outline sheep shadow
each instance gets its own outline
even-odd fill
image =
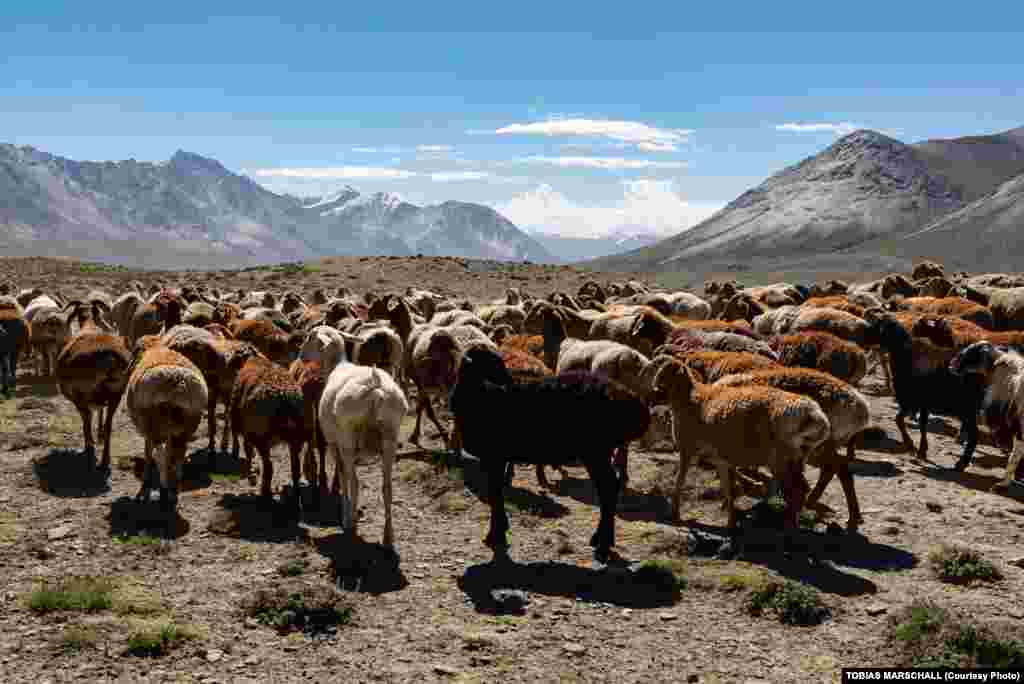
[[[481,464],[480,460],[473,456],[451,452],[434,452],[422,450],[417,452],[408,452],[402,457],[422,461],[443,468],[457,468],[461,474],[465,485],[477,499],[486,504],[488,500],[488,477]],[[522,512],[544,518],[560,518],[569,514],[569,508],[549,496],[511,485],[504,488],[505,503]],[[532,464],[515,463],[516,469],[533,468]]]
[[[865,431],[862,436],[861,441],[857,444],[857,448],[871,451],[898,455],[907,453],[906,447],[901,440],[893,439],[886,431],[879,429]]]
[[[924,476],[937,481],[948,482],[954,482],[974,491],[983,492],[994,494],[1016,501],[1024,501],[1024,483],[1019,480],[1012,480],[1009,488],[1005,490],[992,489],[994,485],[1001,481],[1001,477],[986,475],[970,471],[970,465],[966,471],[957,471],[951,466],[942,466],[933,463],[930,467],[924,465],[918,470]]]
[[[283,543],[306,540],[309,533],[299,525],[299,520],[289,502],[279,502],[276,496],[272,501],[268,501],[258,494],[247,494],[243,495],[225,494],[216,504],[218,508],[209,524],[209,530],[217,534],[251,541],[273,543]]]
[[[101,468],[98,463],[91,467],[87,462],[85,451],[65,448],[53,448],[46,455],[32,460],[33,473],[41,489],[47,493],[62,498],[89,498],[104,495],[111,490],[109,468]]]
[[[649,582],[638,580],[635,573],[625,568],[607,567],[599,570],[553,561],[519,563],[510,559],[496,559],[489,562],[470,566],[456,582],[472,603],[478,613],[499,613],[492,591],[503,589],[521,590],[529,593],[570,598],[593,603],[602,603],[634,609],[647,609],[671,606],[676,600],[672,594]]]
[[[657,522],[667,520],[670,516],[670,505],[668,497],[663,495],[635,490],[627,485],[620,490],[617,504],[616,515],[623,520],[636,521]],[[599,502],[596,491],[591,480],[566,476],[552,483],[555,490],[560,496],[567,496],[578,502],[599,508]]]
[[[177,539],[184,536],[190,530],[190,524],[176,511],[171,515],[167,512],[161,510],[157,501],[138,502],[134,498],[125,496],[117,499],[111,503],[108,519],[109,523],[109,532],[111,537],[130,537],[142,534],[151,534],[169,539]]]
[[[318,552],[330,561],[330,572],[340,588],[366,593],[376,596],[404,589],[409,583],[400,566],[401,558],[395,550],[379,543],[368,542],[357,535],[339,533],[318,538],[314,541]]]
[[[781,530],[748,526],[738,539],[738,558],[773,571],[783,577],[805,583],[823,592],[848,597],[877,593],[878,587],[872,580],[844,571],[840,568],[877,572],[891,572],[911,569],[917,566],[918,560],[914,554],[896,547],[872,542],[858,533],[847,532],[836,534],[799,530],[794,533],[786,547]],[[691,520],[685,523],[690,530],[716,537],[727,537],[726,528],[701,524]],[[713,555],[718,551],[709,549],[709,555]]]
[[[203,450],[197,450],[191,453],[182,465],[178,480],[178,493],[193,491],[209,487],[212,483],[209,469],[202,454]],[[141,483],[145,472],[145,459],[138,455],[131,456],[131,469],[135,478]],[[154,487],[158,487],[159,483],[154,483]]]
[[[849,465],[849,470],[854,476],[861,477],[869,477],[888,478],[900,476],[904,471],[892,462],[888,461],[863,460],[859,458],[855,458]]]

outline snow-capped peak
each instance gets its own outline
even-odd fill
[[[313,209],[327,205],[334,204],[340,202],[345,202],[359,196],[359,192],[350,186],[346,185],[340,190],[334,193],[324,196],[314,203],[304,206],[308,209]]]

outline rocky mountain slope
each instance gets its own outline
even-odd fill
[[[364,196],[349,187],[329,197],[306,200],[270,192],[247,177],[233,173],[215,160],[179,150],[168,162],[77,162],[28,147],[0,145],[0,248],[10,255],[67,255],[146,267],[217,267],[297,260],[333,255],[359,254],[413,255],[417,253],[514,260],[554,261],[552,254],[495,211],[485,206],[456,202],[424,207],[414,206],[387,192]]]
[[[946,139],[929,140],[912,145],[918,157],[922,158],[932,172],[942,175],[958,190],[966,201],[974,201],[993,191],[998,185],[1024,172],[1024,126],[997,134]]]
[[[1024,173],[1002,184],[992,193],[912,234],[889,246],[894,254],[938,260],[953,269],[1001,271],[1019,271],[1024,260]]]
[[[714,215],[693,228],[653,246],[618,256],[597,260],[590,265],[603,269],[680,270],[698,268],[706,271],[727,270],[737,264],[843,250],[879,237],[909,233],[967,204],[959,191],[942,176],[934,173],[912,147],[874,131],[859,130],[845,136],[820,153],[779,172],[754,189],[749,190]]]

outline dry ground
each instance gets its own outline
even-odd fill
[[[698,468],[685,491],[684,526],[669,525],[664,494],[676,458],[668,452],[632,452],[630,489],[620,505],[616,550],[629,560],[677,557],[690,582],[677,601],[654,602],[623,573],[596,571],[587,542],[598,520],[593,491],[582,468],[570,468],[568,481],[549,471],[554,492],[543,492],[529,467],[520,466],[509,491],[513,567],[496,571],[482,543],[489,511],[479,497],[481,479],[472,464],[446,472],[434,470],[435,453],[404,445],[395,475],[396,560],[377,546],[383,527],[379,467],[360,467],[363,489],[360,543],[345,543],[338,533],[332,500],[297,523],[280,504],[264,506],[247,481],[211,475],[205,461],[205,422],[195,440],[172,542],[152,544],[135,535],[154,527],[154,508],[131,502],[139,486],[131,461],[142,453],[142,442],[122,409],[115,418],[112,473],[108,479],[88,476],[81,468],[81,427],[72,406],[47,382],[23,368],[15,396],[0,403],[0,669],[6,681],[146,681],[619,682],[836,682],[842,666],[884,665],[890,657],[884,629],[888,614],[922,596],[972,613],[976,618],[1024,620],[1024,571],[1008,563],[1021,555],[1024,491],[1018,483],[1004,496],[987,491],[1005,468],[1005,456],[983,442],[967,475],[947,472],[959,452],[955,421],[934,421],[930,463],[918,464],[898,449],[894,400],[881,394],[879,377],[865,382],[877,424],[887,433],[860,451],[855,477],[866,522],[859,537],[829,537],[820,531],[804,535],[825,561],[816,567],[764,553],[733,562],[686,557],[686,528],[716,530],[724,521],[713,471]],[[355,612],[333,639],[280,634],[242,615],[240,606],[264,586],[332,583],[338,572]],[[437,282],[416,264],[397,274],[372,261],[351,260],[289,277],[351,283],[355,290],[441,283],[471,297],[498,297],[510,275],[471,277],[453,260],[434,260]],[[794,577],[818,589],[835,616],[817,627],[795,627],[747,614],[744,598],[764,575]],[[114,584],[114,605],[108,611],[35,614],[26,603],[42,582],[72,575],[104,576]],[[962,588],[940,583],[928,569],[927,553],[942,541],[968,544],[996,563],[1006,574],[1001,583]],[[141,625],[179,624],[192,637],[161,658],[127,656],[127,636]],[[58,279],[39,262],[16,265],[22,285],[34,278],[73,289],[115,283],[122,274],[84,273],[71,261]],[[524,616],[492,615],[482,608],[491,587],[522,588],[531,598]],[[846,505],[836,482],[823,498],[835,521],[846,522]],[[578,279],[577,272],[557,272],[537,290],[557,289]],[[213,277],[221,286],[257,287],[248,274]],[[275,493],[290,477],[284,452],[277,450]],[[81,650],[68,649],[69,635],[89,634]],[[302,574],[283,579],[278,568],[291,562]],[[230,459],[221,459],[217,469],[230,473]],[[357,592],[352,577],[364,578]]]

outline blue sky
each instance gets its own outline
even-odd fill
[[[852,128],[869,127],[909,141],[991,132],[1024,125],[1024,33],[992,33],[1001,26],[1020,27],[1024,12],[1012,4],[985,4],[982,12],[943,12],[933,3],[859,3],[849,8],[797,3],[693,7],[685,3],[393,3],[383,12],[373,3],[278,3],[180,1],[153,7],[141,2],[7,2],[0,6],[0,139],[74,158],[164,160],[180,148],[210,156],[276,190],[316,196],[348,184],[363,192],[392,191],[418,203],[457,199],[491,204],[520,224],[573,234],[601,233],[625,228],[677,233],[788,164],[815,153]]]

